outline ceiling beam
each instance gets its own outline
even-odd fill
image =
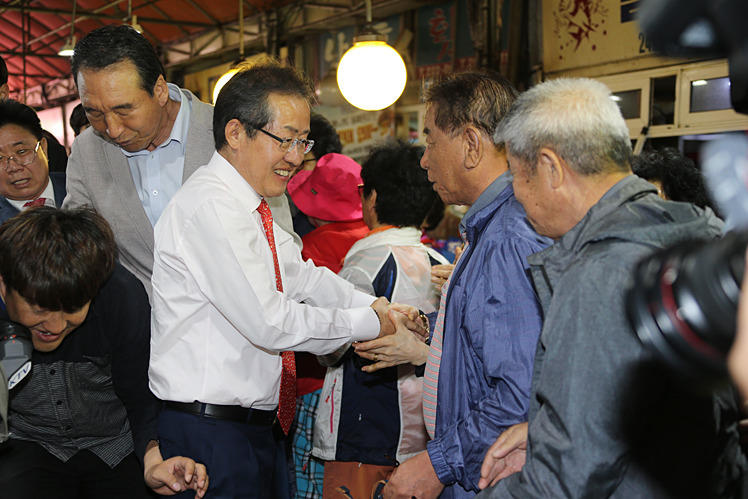
[[[28,42],[30,44],[40,41],[60,31],[65,30],[70,27],[73,22],[77,23],[83,20],[86,20],[90,18],[89,16],[78,15],[77,12],[74,21],[68,22],[53,30]],[[94,13],[98,13],[105,10],[115,6],[126,0],[116,0],[92,11]]]
[[[193,0],[184,0],[201,14],[205,17],[212,23],[216,25],[220,24],[220,21],[211,15],[196,2]]]
[[[55,53],[49,53],[47,54],[35,52],[25,52],[22,50],[6,50],[0,49],[0,55],[5,55],[22,57],[33,58],[42,58],[65,59],[69,59],[69,57],[61,56]]]
[[[60,75],[55,75],[35,73],[28,73],[27,71],[26,76],[29,78],[42,79],[46,79],[51,80],[60,78]],[[9,72],[9,76],[21,78],[23,77],[23,73]]]
[[[138,16],[139,23],[147,23],[162,24],[178,26],[184,26],[207,29],[216,27],[212,24],[185,20],[173,20]],[[70,16],[71,12],[60,9],[53,9],[47,8],[16,5],[6,5],[3,10],[10,11],[23,11],[31,13],[54,14],[52,15]],[[80,16],[92,19],[122,20],[122,15],[116,15],[97,13],[90,11],[80,11]]]

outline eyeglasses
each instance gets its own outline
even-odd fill
[[[279,137],[263,129],[259,128],[257,129],[272,138],[276,140],[280,143],[280,150],[284,152],[288,152],[290,150],[295,148],[299,145],[303,146],[302,155],[310,152],[314,144],[314,141],[305,139],[297,138],[289,138],[291,137],[283,138]]]
[[[15,154],[5,157],[0,156],[0,171],[6,171],[10,166],[10,160],[13,160],[17,165],[22,166],[28,165],[34,161],[41,141],[38,141],[33,149],[19,149]]]
[[[357,185],[358,193],[359,197],[363,197],[364,189],[364,184],[359,184]]]

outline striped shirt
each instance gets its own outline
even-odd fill
[[[423,393],[422,397],[424,422],[430,438],[434,439],[434,434],[436,422],[436,412],[438,377],[439,367],[441,362],[443,337],[444,321],[446,306],[446,299],[451,278],[459,263],[459,259],[452,273],[442,287],[440,305],[425,367],[423,381]]]

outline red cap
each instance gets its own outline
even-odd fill
[[[358,192],[358,185],[362,184],[361,167],[356,161],[344,155],[336,153],[330,153],[319,158],[315,168],[310,171],[300,171],[288,182],[288,191],[295,205],[305,214],[324,221],[339,222],[362,219],[362,209],[361,202]]]

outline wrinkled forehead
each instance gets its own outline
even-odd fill
[[[129,61],[125,61],[100,69],[82,69],[78,74],[77,83],[82,105],[87,112],[92,110],[103,111],[125,106],[130,106],[142,100],[153,98],[150,94],[142,88],[139,74],[136,67]]]

